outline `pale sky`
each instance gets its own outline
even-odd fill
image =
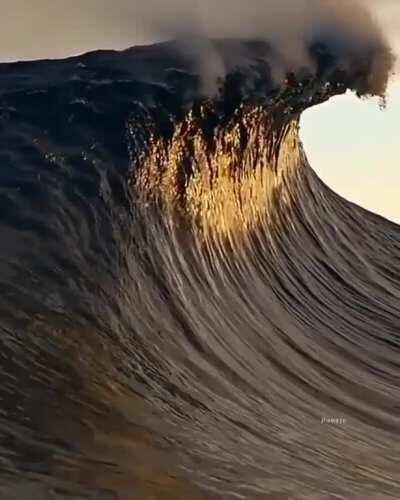
[[[368,209],[400,224],[400,157],[399,153],[400,93],[400,85],[393,85],[390,89],[387,110],[380,111],[377,100],[360,100],[350,93],[333,99],[322,105],[307,110],[302,119],[302,138],[310,164],[327,185],[346,198]]]
[[[336,98],[325,104],[307,111],[302,120],[302,135],[311,165],[329,186],[347,198],[371,210],[400,223],[400,167],[398,130],[400,121],[400,79],[398,76],[391,88],[387,111],[380,111],[376,102],[361,101],[350,95]],[[0,61],[7,61],[42,58],[59,58],[101,48],[122,49],[129,46],[157,41],[143,17],[143,5],[148,9],[157,5],[159,18],[167,14],[169,4],[189,5],[182,0],[67,0],[0,0]],[[391,41],[396,53],[400,54],[400,0],[361,0],[369,6],[380,20]]]

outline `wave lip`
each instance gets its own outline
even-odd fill
[[[287,69],[282,81],[277,82],[274,75],[279,55],[272,44],[259,40],[208,40],[196,43],[196,47],[202,47],[206,52],[196,53],[197,58],[217,53],[225,68],[234,68],[219,82],[218,89],[212,97],[202,94],[202,79],[204,75],[200,74],[199,88],[188,111],[181,111],[160,115],[160,111],[142,110],[132,119],[129,131],[134,144],[132,161],[137,193],[144,203],[155,202],[187,214],[203,228],[220,227],[225,232],[234,227],[256,225],[259,219],[268,215],[267,200],[282,182],[289,163],[297,165],[302,162],[298,158],[303,154],[297,132],[301,113],[306,109],[350,89],[356,91],[359,96],[378,95],[384,100],[386,87],[393,61],[386,45],[374,45],[360,57],[355,58],[350,44],[348,54],[342,46],[338,49],[334,39],[327,41],[315,35],[308,44],[308,66],[299,64]],[[144,122],[149,132],[144,136],[139,130]]]

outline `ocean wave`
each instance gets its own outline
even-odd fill
[[[193,499],[245,498],[258,499],[398,498],[400,493],[398,375],[400,272],[400,227],[345,201],[323,184],[309,165],[299,137],[301,111],[350,88],[360,95],[384,95],[392,61],[384,46],[375,47],[348,65],[325,45],[314,41],[309,47],[314,69],[298,67],[277,81],[271,68],[271,47],[263,42],[209,41],[222,57],[240,49],[242,62],[219,81],[216,92],[205,94],[203,74],[176,42],[118,52],[98,52],[63,61],[32,62],[0,66],[1,83],[0,260],[0,374],[0,494],[2,498]]]

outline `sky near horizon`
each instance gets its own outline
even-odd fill
[[[340,194],[368,209],[400,223],[400,167],[398,131],[400,120],[400,77],[396,76],[390,88],[388,106],[385,111],[380,111],[376,101],[360,100],[350,94],[332,99],[327,103],[307,111],[302,118],[302,137],[312,167],[329,186]],[[123,49],[129,46],[156,41],[141,17],[136,14],[137,0],[0,0],[0,61],[9,61],[44,58],[59,58],[101,48]],[[400,55],[400,0],[361,0],[367,4],[379,20],[391,41],[395,53]],[[146,4],[155,4],[158,0],[147,0]],[[169,2],[179,0],[164,0],[163,5],[168,6]]]
[[[361,100],[351,93],[333,98],[329,101],[306,111],[303,115],[301,125],[301,135],[308,159],[312,167],[326,184],[345,198],[369,210],[400,224],[400,159],[399,155],[400,85],[393,85],[389,88],[387,109],[380,111],[378,99]]]

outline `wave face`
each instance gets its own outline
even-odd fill
[[[344,69],[323,45],[310,44],[314,73],[298,68],[277,85],[269,69],[266,44],[239,42],[250,63],[231,72],[214,96],[204,96],[202,77],[174,43],[115,52],[98,52],[66,60],[1,65],[0,276],[0,497],[6,499],[225,499],[396,499],[400,498],[399,430],[400,227],[345,200],[326,187],[309,166],[299,138],[300,112],[350,88],[361,94],[383,94],[386,79],[372,79],[376,51]],[[223,53],[232,53],[232,40],[214,42]]]

